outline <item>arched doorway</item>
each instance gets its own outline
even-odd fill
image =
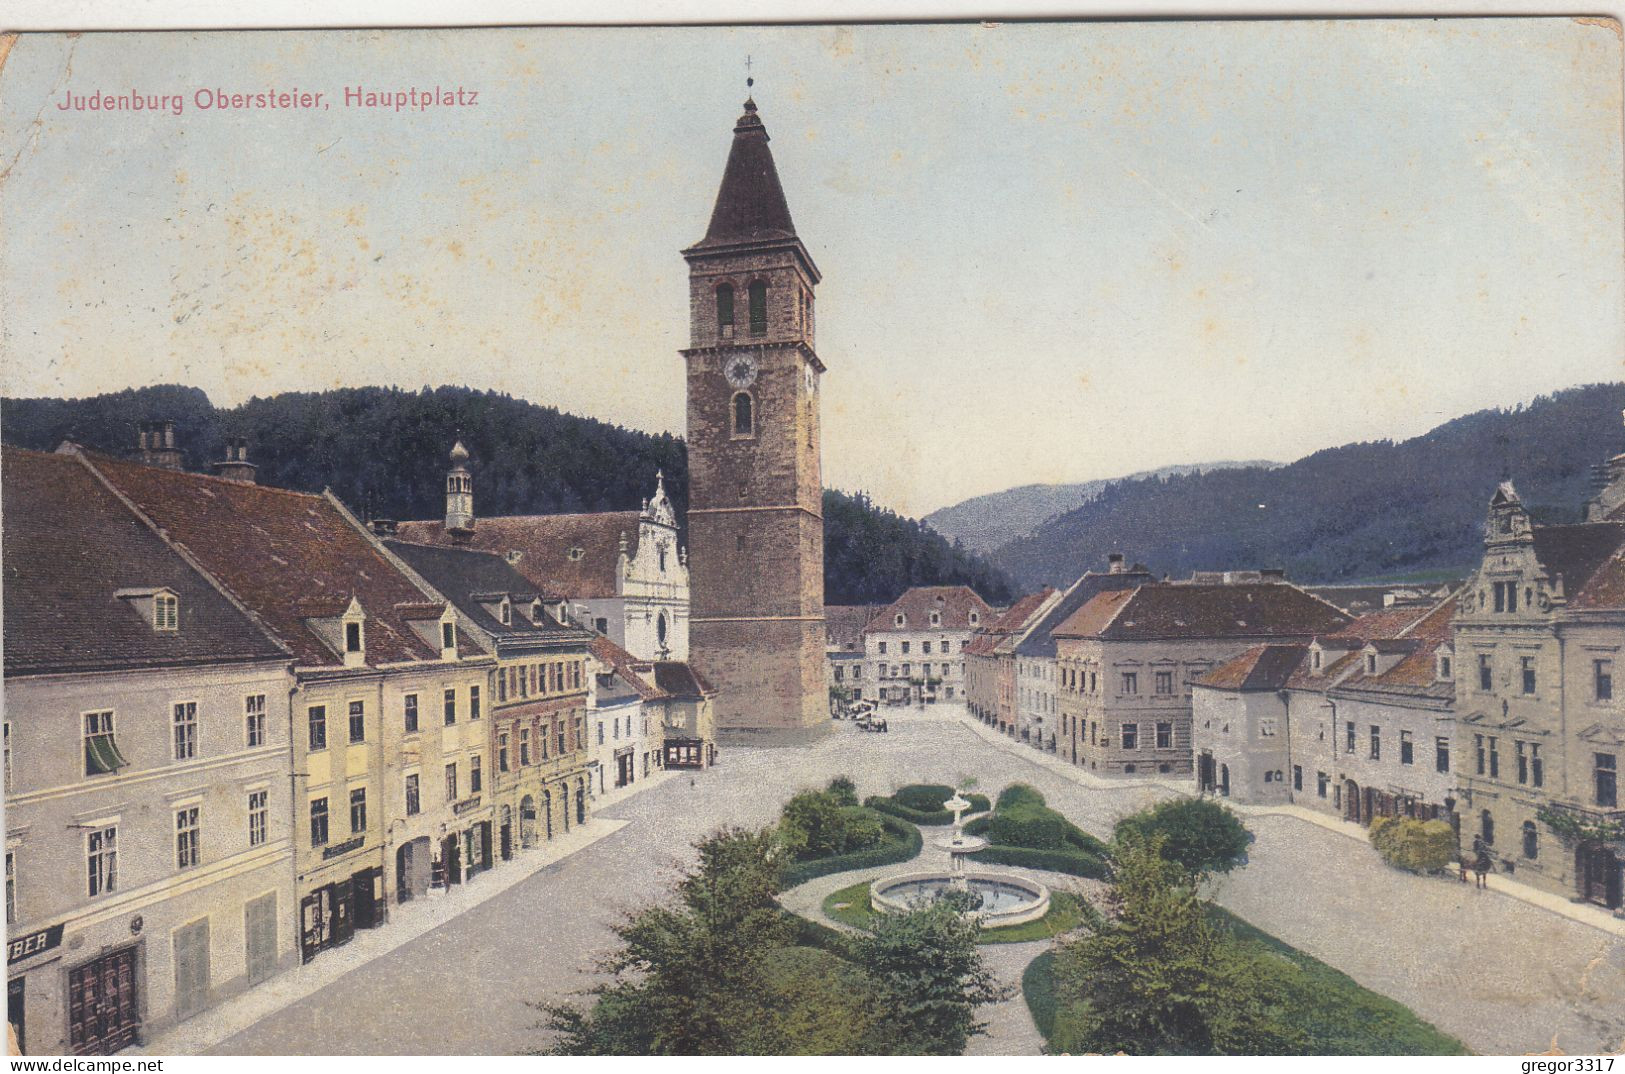
[[[1344,795],[1345,819],[1357,823],[1362,823],[1364,819],[1362,811],[1361,789],[1355,780],[1350,779],[1345,782]]]
[[[432,868],[432,840],[427,836],[421,836],[403,843],[397,850],[397,897],[399,902],[405,902],[425,894],[430,886]]]
[[[534,845],[536,841],[535,824],[537,815],[535,799],[527,794],[522,799],[520,805],[520,847],[528,848]]]
[[[578,823],[585,823],[586,815],[585,802],[586,798],[585,789],[585,781],[578,779],[578,783],[575,796],[576,804],[576,819]]]
[[[511,806],[503,805],[500,816],[499,838],[500,856],[503,861],[511,860],[513,849],[512,811]]]

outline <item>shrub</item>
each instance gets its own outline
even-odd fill
[[[984,814],[966,823],[963,829],[964,833],[970,835],[984,835],[991,825],[992,814]]]
[[[814,860],[794,862],[784,869],[781,888],[787,889],[821,876],[844,871],[876,867],[908,861],[920,853],[923,843],[922,835],[913,825],[889,816],[879,816],[879,820],[884,833],[880,844],[864,850]]]
[[[883,833],[877,814],[854,805],[841,805],[837,794],[832,791],[805,791],[795,795],[783,807],[778,828],[780,839],[796,859],[808,859],[848,853],[872,847],[881,840]]]
[[[943,809],[943,803],[953,796],[954,788],[944,785],[910,785],[898,789],[891,797],[894,802],[906,808],[921,812],[935,812]]]
[[[1369,835],[1370,842],[1385,862],[1391,866],[1415,873],[1429,873],[1444,870],[1456,856],[1457,844],[1455,830],[1445,821],[1422,821],[1405,818],[1379,817],[1372,823]]]
[[[998,845],[989,846],[975,855],[975,862],[1007,865],[1037,869],[1096,879],[1104,879],[1108,873],[1104,859],[1086,853],[1068,849],[1052,850]]]
[[[996,807],[1002,809],[1019,804],[1030,804],[1040,806],[1046,806],[1046,800],[1038,790],[1029,785],[1021,783],[1008,785],[998,795]]]
[[[830,781],[825,792],[838,806],[859,806],[855,783],[845,775],[836,777]]]
[[[994,813],[988,829],[988,836],[993,843],[1006,846],[1042,849],[1062,849],[1066,844],[1070,824],[1063,816],[1044,806],[1023,803],[1001,808]]]
[[[1226,873],[1244,863],[1251,836],[1238,817],[1224,805],[1207,798],[1181,798],[1163,802],[1119,821],[1114,833],[1118,843],[1162,837],[1162,857],[1179,864],[1191,875]]]

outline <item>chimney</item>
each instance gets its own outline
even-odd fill
[[[183,453],[176,447],[174,421],[170,419],[141,421],[138,425],[138,441],[140,461],[144,464],[174,470],[183,470]]]
[[[236,436],[225,438],[225,458],[212,464],[213,473],[223,478],[249,484],[256,483],[256,465],[248,460],[248,442],[246,437]]]
[[[1124,564],[1125,556],[1121,553],[1116,552],[1108,554],[1107,558],[1109,566],[1109,573],[1114,574],[1124,573],[1125,568]]]
[[[397,532],[397,521],[392,519],[376,518],[370,521],[369,525],[373,533],[380,537],[394,537]]]

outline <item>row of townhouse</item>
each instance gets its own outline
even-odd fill
[[[258,486],[240,443],[214,476],[182,472],[170,432],[143,427],[143,463],[98,456],[67,445],[54,454],[4,449],[8,1014],[22,1048],[31,1053],[112,1053],[387,920],[393,906],[451,888],[588,820],[599,671],[611,666],[592,652],[593,634],[564,622],[572,602],[535,586],[508,555],[385,539],[332,497]],[[652,760],[696,768],[710,762],[709,689],[679,663],[652,664],[662,697],[657,731],[629,712]],[[457,482],[448,479],[448,517],[459,502]]]
[[[1462,846],[1485,843],[1502,868],[1543,889],[1619,910],[1625,881],[1625,812],[1621,807],[1618,772],[1625,749],[1625,711],[1614,690],[1614,673],[1625,644],[1625,508],[1624,455],[1611,462],[1613,482],[1590,508],[1591,522],[1537,527],[1510,482],[1497,488],[1487,511],[1482,562],[1459,590],[1429,606],[1392,608],[1362,616],[1347,627],[1300,644],[1258,646],[1217,668],[1194,687],[1198,788],[1250,802],[1292,802],[1365,824],[1379,815],[1446,819],[1456,826]]]
[[[1017,684],[1015,648],[1027,633],[1060,598],[1060,591],[1047,587],[1019,599],[974,636],[965,651],[965,690],[967,707],[972,715],[1012,736],[1017,733]]]
[[[965,700],[965,652],[976,632],[996,618],[997,613],[968,586],[912,587],[871,618],[862,631],[864,650],[858,698],[868,698],[890,704],[927,703]]]

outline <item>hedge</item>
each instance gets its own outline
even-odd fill
[[[914,809],[900,803],[893,797],[872,796],[864,800],[864,806],[919,825],[928,826],[945,826],[953,823],[953,813],[947,810],[925,811]],[[972,794],[964,796],[972,804],[967,813],[986,813],[991,807],[990,801],[983,795]]]
[[[988,837],[994,843],[1007,846],[1058,850],[1066,847],[1072,825],[1063,816],[1047,807],[1024,803],[1001,808],[992,814]]]
[[[1050,850],[997,845],[991,845],[974,855],[974,863],[987,862],[1063,873],[1093,879],[1106,879],[1107,867],[1103,860],[1093,855],[1071,850]]]
[[[853,853],[793,863],[785,869],[781,879],[781,889],[789,889],[815,878],[834,873],[900,863],[910,860],[921,852],[924,840],[917,828],[894,817],[882,816],[881,821],[889,838],[882,845]]]

